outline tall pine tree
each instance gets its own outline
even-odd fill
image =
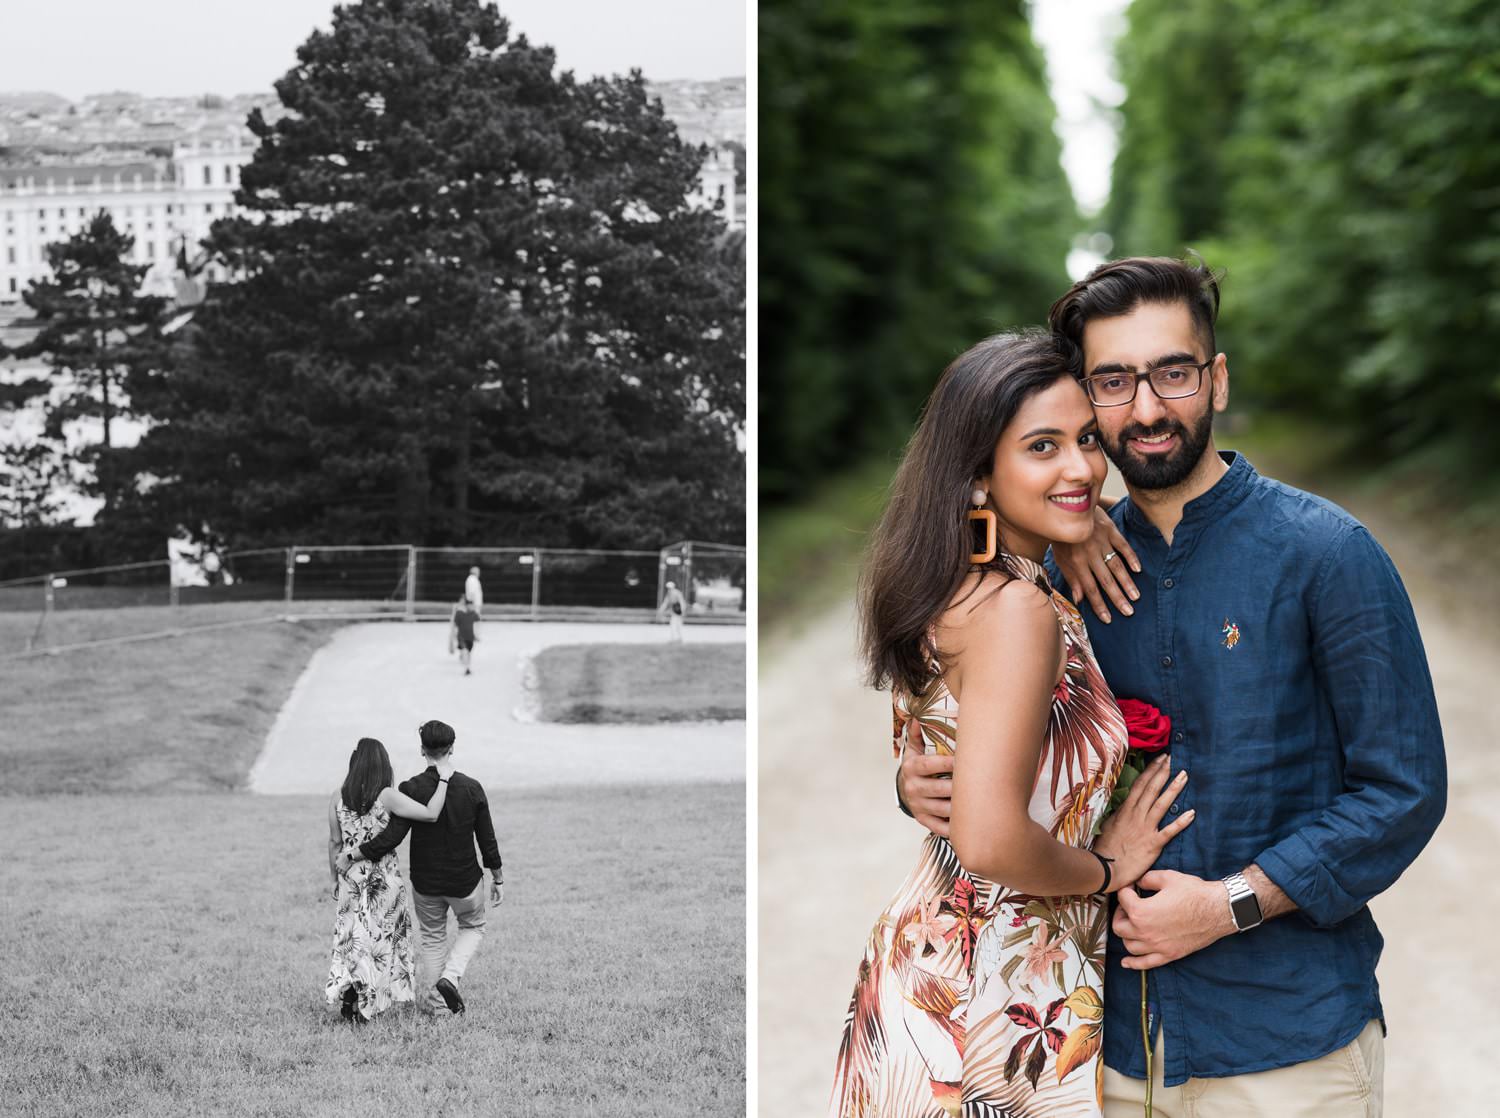
[[[741,539],[744,509],[743,269],[717,248],[723,220],[688,203],[704,153],[681,142],[639,74],[582,82],[556,70],[554,52],[512,35],[506,21],[482,0],[371,0],[337,9],[331,31],[314,33],[276,89],[287,113],[273,124],[254,114],[249,125],[261,142],[236,198],[243,215],[217,223],[208,245],[237,279],[212,291],[169,370],[137,389],[161,423],[142,442],[139,466],[163,480],[141,498],[152,521],[207,520],[242,542],[392,540],[438,544],[658,545],[673,538]]]
[[[85,491],[104,500],[104,516],[132,479],[120,469],[114,438],[116,420],[132,412],[126,385],[160,358],[158,331],[166,301],[139,290],[149,265],[131,263],[135,238],[116,229],[110,214],[101,210],[81,232],[45,248],[51,275],[32,282],[23,293],[23,301],[35,313],[41,328],[32,340],[14,349],[19,357],[42,357],[52,370],[51,398],[46,407],[45,443],[23,449],[11,463],[37,489],[36,479],[64,446],[65,428],[75,420],[97,420],[102,430],[101,443],[82,446],[69,454],[83,474],[76,479]],[[21,392],[40,386],[17,386]]]

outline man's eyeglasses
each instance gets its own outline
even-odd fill
[[[1152,389],[1160,399],[1177,399],[1194,396],[1201,387],[1203,370],[1214,362],[1210,360],[1202,363],[1175,364],[1156,367],[1143,372],[1122,371],[1098,374],[1085,378],[1084,382],[1089,396],[1093,403],[1100,406],[1117,406],[1131,403],[1135,397],[1141,379],[1149,379]]]

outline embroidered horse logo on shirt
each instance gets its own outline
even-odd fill
[[[1222,631],[1223,639],[1221,643],[1226,648],[1233,649],[1238,644],[1240,637],[1240,633],[1238,625],[1226,618],[1223,625]]]

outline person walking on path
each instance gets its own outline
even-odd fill
[[[458,987],[487,930],[486,890],[475,845],[491,875],[488,903],[497,906],[503,901],[503,869],[486,794],[479,782],[456,771],[447,782],[448,798],[435,822],[414,824],[396,817],[377,835],[340,859],[340,864],[380,860],[391,854],[410,830],[412,834],[410,865],[415,909],[421,940],[417,971],[418,981],[428,993],[417,1003],[424,1012],[464,1013],[466,1006]],[[435,794],[440,784],[439,765],[450,766],[456,737],[453,727],[434,719],[419,728],[422,756],[429,764],[425,771],[402,783],[401,792],[424,804]],[[458,930],[450,945],[446,928],[449,910],[456,914]]]
[[[666,581],[663,596],[658,608],[658,617],[665,614],[669,623],[669,641],[681,644],[683,637],[683,619],[685,611],[685,600],[681,592],[673,581]]]
[[[464,595],[455,606],[450,619],[449,644],[449,652],[458,651],[465,675],[471,675],[471,661],[473,647],[477,639],[475,627],[480,618],[468,597]]]
[[[483,601],[483,590],[480,578],[480,569],[477,565],[471,567],[465,581],[464,596],[469,602],[477,615],[482,615]]]

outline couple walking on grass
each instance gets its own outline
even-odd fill
[[[1259,475],[1242,454],[1217,452],[1211,420],[1228,405],[1229,367],[1215,340],[1219,285],[1201,262],[1136,257],[1101,265],[1052,306],[1048,331],[994,336],[958,357],[938,381],[900,466],[861,581],[861,630],[870,681],[894,690],[899,801],[929,830],[920,859],[868,936],[838,1056],[831,1110],[843,1118],[1080,1118],[1285,1116],[1368,1118],[1381,1114],[1384,1020],[1375,974],[1383,941],[1367,906],[1418,856],[1444,813],[1447,771],[1432,682],[1411,606],[1393,564],[1364,527],[1331,503]],[[1106,509],[1099,500],[1109,456],[1130,494]]]
[[[347,778],[329,802],[329,866],[336,909],[332,962],[325,992],[330,1005],[338,1004],[346,1021],[368,1021],[396,1003],[417,1001],[423,1012],[464,1013],[466,1004],[458,987],[485,934],[488,904],[499,905],[503,899],[502,863],[485,792],[478,782],[454,769],[452,758],[456,734],[451,726],[433,719],[418,729],[425,770],[395,788],[391,761],[381,741],[363,737],[351,755]],[[420,952],[414,952],[406,885],[394,850],[410,830],[411,900],[421,938]],[[449,943],[448,916],[451,909],[457,920],[457,933]],[[476,847],[492,877],[486,891]]]

